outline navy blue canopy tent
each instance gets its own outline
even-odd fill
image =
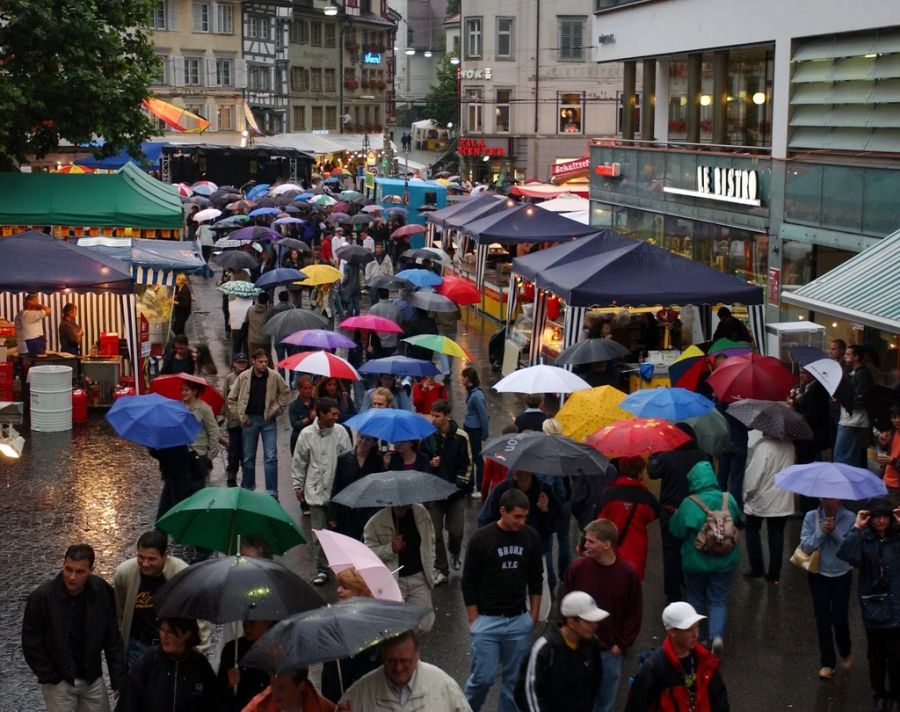
[[[128,263],[134,280],[137,284],[164,284],[170,286],[174,284],[175,276],[180,272],[188,274],[198,273],[203,270],[205,263],[196,241],[176,241],[148,239],[91,237],[78,239],[78,245],[95,253]]]
[[[163,147],[168,145],[164,142],[148,142],[141,143],[141,151],[143,156],[134,157],[124,148],[114,155],[100,158],[92,156],[76,160],[74,164],[88,168],[116,170],[130,162],[135,163],[138,167],[150,170],[158,170],[160,166],[160,157]]]
[[[552,248],[538,251],[516,259],[513,264],[514,272],[524,278],[532,281],[546,270],[556,266],[573,262],[588,256],[595,256],[602,245],[605,249],[634,243],[632,239],[610,230],[601,230],[590,235],[556,245]]]
[[[426,216],[426,220],[429,225],[433,224],[441,228],[447,227],[446,221],[450,218],[459,215],[466,215],[483,208],[489,208],[500,203],[502,199],[498,196],[488,193],[479,193],[477,195],[432,212]]]

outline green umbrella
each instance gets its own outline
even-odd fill
[[[724,415],[719,411],[715,409],[704,415],[686,418],[681,421],[689,424],[694,431],[699,448],[711,456],[716,457],[728,449],[730,442],[730,431],[728,423]]]
[[[210,549],[228,554],[236,554],[238,547],[238,537],[254,534],[263,535],[275,554],[280,554],[297,545],[306,543],[302,533],[289,515],[271,495],[234,487],[227,488],[207,487],[197,492],[170,509],[156,524],[158,528],[172,535],[177,542]]]

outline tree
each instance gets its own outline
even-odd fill
[[[457,66],[451,64],[449,56],[445,54],[436,72],[437,83],[433,85],[426,96],[426,104],[425,111],[428,118],[442,126],[452,123],[455,127],[458,121],[457,92]]]
[[[12,169],[30,153],[40,157],[56,149],[61,138],[80,145],[100,136],[106,141],[100,152],[110,156],[124,147],[139,156],[140,143],[153,133],[155,127],[140,105],[150,93],[150,84],[158,72],[158,62],[148,28],[154,0],[3,0],[0,4],[0,168]]]

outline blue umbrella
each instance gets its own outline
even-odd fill
[[[794,359],[804,366],[815,361],[829,358],[828,354],[816,347],[801,345],[797,345],[788,347],[788,351],[792,357]]]
[[[273,221],[272,225],[293,224],[305,224],[305,221],[303,219],[292,217],[283,217],[277,219]]]
[[[283,206],[282,210],[287,213],[292,214],[297,214],[302,212],[300,208],[296,206],[292,205],[286,205],[288,206]]]
[[[775,475],[775,484],[782,489],[812,497],[833,498],[847,500],[861,500],[887,494],[887,488],[883,481],[867,469],[834,462],[814,462],[789,467]]]
[[[257,208],[248,213],[248,216],[252,218],[264,216],[275,215],[279,214],[281,211],[280,209],[272,207],[260,207],[262,208]]]
[[[352,417],[344,422],[346,426],[360,433],[390,442],[410,441],[419,440],[436,431],[435,427],[421,415],[404,410],[392,408],[385,409],[371,409],[361,414]]]
[[[432,376],[440,373],[439,369],[430,361],[402,356],[392,356],[368,361],[359,369],[360,373],[375,374],[389,374],[407,376]]]
[[[685,418],[705,415],[714,409],[714,402],[699,394],[683,388],[674,387],[672,388],[655,388],[636,391],[627,396],[618,406],[639,417],[650,418],[659,418],[675,422]]]
[[[284,267],[274,269],[264,273],[255,283],[254,286],[260,289],[266,289],[281,285],[290,284],[296,281],[304,280],[308,277],[298,270],[291,268],[285,268]]]
[[[271,184],[262,183],[255,186],[249,190],[246,194],[247,199],[255,200],[256,199],[267,194]]]
[[[180,402],[155,394],[128,396],[117,399],[105,417],[120,438],[152,448],[168,448],[192,443],[202,428],[200,421]]]
[[[419,288],[426,287],[433,287],[442,284],[443,279],[432,271],[423,269],[408,269],[400,272],[396,273],[395,277],[409,281]]]
[[[339,178],[335,177],[329,177],[323,181],[323,183],[328,184],[338,184],[339,182]]]
[[[278,240],[284,237],[280,233],[272,229],[260,226],[248,226],[239,229],[229,235],[229,238],[233,240],[252,241],[265,241]]]
[[[311,198],[315,197],[318,194],[310,192],[305,192],[295,197],[294,200],[296,202],[303,201],[307,201]]]

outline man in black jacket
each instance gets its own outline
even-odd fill
[[[101,652],[105,652],[113,692],[119,691],[124,680],[124,653],[118,628],[114,589],[107,582],[92,573],[95,558],[93,549],[88,544],[76,544],[67,548],[61,573],[37,588],[28,597],[22,626],[22,645],[25,660],[37,677],[49,712],[74,709],[86,712],[108,712],[110,707],[101,667]]]
[[[447,550],[450,554],[450,565],[455,571],[460,568],[460,554],[464,531],[465,509],[465,492],[470,489],[471,476],[470,471],[471,456],[468,436],[451,417],[451,406],[446,400],[441,399],[434,402],[431,407],[431,420],[437,430],[420,443],[419,452],[428,456],[432,473],[461,488],[445,500],[431,503],[429,507],[436,538],[435,563],[435,586],[447,581],[449,573]],[[445,548],[443,532],[446,527],[448,535],[448,544]]]

